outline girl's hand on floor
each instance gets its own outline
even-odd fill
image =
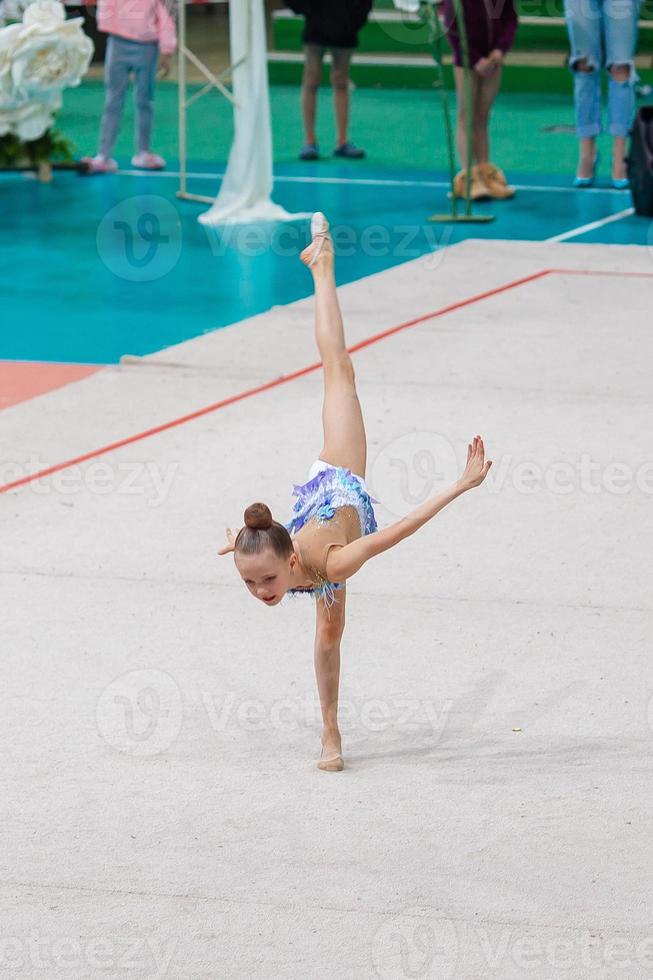
[[[231,553],[235,550],[235,544],[236,534],[231,528],[226,528],[225,531],[226,531],[227,545],[222,549],[218,551],[218,555],[221,556]]]
[[[472,444],[468,444],[467,463],[464,471],[459,481],[459,486],[465,491],[480,485],[484,480],[492,464],[492,461],[485,461],[483,439],[479,436],[475,436]]]

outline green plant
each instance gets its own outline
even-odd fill
[[[71,162],[74,158],[75,146],[66,136],[54,127],[35,140],[24,141],[15,135],[10,134],[0,137],[0,169],[11,169],[26,165],[35,167],[44,162]]]

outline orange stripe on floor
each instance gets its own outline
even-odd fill
[[[64,386],[92,375],[101,369],[100,365],[69,364],[44,362],[0,361],[0,410]]]

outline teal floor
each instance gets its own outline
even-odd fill
[[[176,177],[126,174],[84,179],[73,173],[58,173],[50,186],[17,174],[4,174],[0,179],[4,207],[2,263],[4,328],[0,337],[0,358],[115,364],[123,354],[145,354],[308,295],[311,281],[296,256],[307,241],[308,223],[306,217],[287,224],[221,230],[210,234],[195,219],[207,206],[176,200]],[[275,199],[292,212],[326,211],[332,221],[338,256],[338,281],[348,282],[452,244],[466,237],[542,240],[581,228],[629,208],[629,193],[608,190],[572,191],[564,178],[512,174],[520,189],[513,202],[490,202],[476,206],[479,213],[495,215],[492,224],[465,226],[429,224],[428,215],[448,210],[444,173],[327,164],[278,166]],[[650,221],[632,216],[574,235],[573,241],[651,244]],[[192,178],[193,189],[200,193],[216,193],[217,175]],[[206,171],[206,164],[196,163],[194,172]]]
[[[309,294],[310,280],[296,256],[307,240],[308,222],[304,217],[288,224],[208,234],[196,219],[205,207],[176,199],[177,112],[175,84],[163,83],[157,89],[154,147],[169,158],[165,176],[124,174],[87,180],[72,173],[58,173],[50,186],[18,174],[0,175],[4,207],[0,259],[4,315],[0,343],[0,358],[115,364],[123,354],[145,354]],[[352,100],[352,136],[369,151],[366,161],[354,164],[326,159],[310,166],[296,160],[301,137],[297,88],[273,85],[271,93],[276,178],[275,199],[293,214],[324,210],[335,226],[339,282],[351,281],[469,237],[542,240],[570,232],[574,241],[651,245],[650,222],[629,215],[605,225],[605,218],[629,208],[630,195],[609,190],[604,177],[591,192],[576,192],[569,186],[577,152],[571,98],[558,95],[501,94],[492,122],[493,157],[520,188],[514,202],[479,204],[478,212],[496,216],[490,225],[457,226],[429,224],[428,215],[448,210],[445,147],[437,93],[425,91],[358,89]],[[192,190],[215,196],[232,137],[232,109],[226,100],[212,93],[189,110],[189,152],[194,160]],[[102,82],[92,81],[67,91],[58,124],[82,154],[95,151],[103,94]],[[319,133],[327,158],[333,146],[333,119],[328,88],[320,94]],[[127,105],[116,153],[122,168],[130,168],[134,111]]]

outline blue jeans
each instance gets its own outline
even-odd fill
[[[577,134],[579,138],[595,137],[601,132],[601,84],[600,71],[601,67],[626,66],[629,70],[628,81],[620,82],[609,76],[608,91],[608,115],[609,133],[616,137],[627,137],[631,125],[635,108],[635,84],[637,80],[634,64],[634,56],[637,42],[638,20],[641,0],[565,0],[565,10],[571,49],[570,66],[574,71],[574,88]],[[584,59],[592,71],[577,70],[578,63]]]
[[[134,91],[136,114],[137,152],[149,151],[153,117],[153,102],[159,49],[158,42],[138,42],[109,34],[105,59],[105,104],[102,118],[99,151],[105,158],[110,158],[118,134],[123,107],[130,74],[134,73]]]

